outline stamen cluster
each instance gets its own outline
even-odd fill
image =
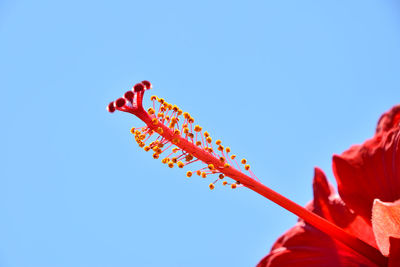
[[[142,101],[145,90],[151,89],[151,84],[147,81],[143,81],[133,86],[133,89],[125,93],[123,97],[116,100],[108,105],[108,111],[113,112],[116,110],[132,113],[144,121],[146,125],[139,128],[132,128],[131,131],[138,145],[147,152],[152,152],[152,156],[155,160],[161,158],[161,162],[171,168],[175,166],[181,168],[194,163],[199,163],[204,166],[197,167],[195,171],[187,171],[186,176],[191,178],[194,173],[203,178],[213,175],[218,175],[214,181],[209,184],[209,188],[213,191],[217,182],[229,176],[237,181],[230,183],[224,180],[222,185],[229,185],[233,189],[239,186],[242,186],[240,180],[235,177],[231,177],[232,172],[242,172],[241,168],[234,154],[230,154],[231,150],[230,147],[225,147],[220,139],[213,142],[211,135],[200,126],[194,124],[195,120],[188,112],[184,112],[176,105],[170,104],[162,98],[155,96],[151,96],[152,106],[146,110],[142,106]],[[240,162],[243,166],[244,170],[248,171],[252,179],[259,180],[251,171],[246,159],[242,159]]]

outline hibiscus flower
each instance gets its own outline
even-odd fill
[[[382,115],[378,122],[376,133],[372,138],[361,145],[355,145],[340,155],[333,155],[333,169],[338,186],[339,195],[336,194],[333,188],[327,181],[325,175],[320,169],[316,168],[313,182],[314,198],[305,208],[328,220],[341,228],[348,233],[378,249],[382,255],[389,260],[378,263],[368,253],[360,254],[337,240],[334,235],[330,235],[322,232],[300,218],[298,223],[278,239],[273,246],[269,254],[259,262],[258,267],[294,266],[400,266],[400,201],[400,168],[400,104]]]
[[[400,135],[400,106],[394,108],[383,115],[379,121],[375,136],[362,145],[354,146],[339,156],[334,156],[333,167],[338,184],[340,198],[335,192],[320,169],[315,169],[314,186],[314,200],[304,208],[261,183],[251,169],[246,159],[237,160],[229,147],[223,145],[221,140],[213,141],[211,135],[200,126],[194,124],[194,118],[188,113],[156,96],[151,96],[152,106],[146,110],[143,106],[143,98],[146,91],[152,88],[151,82],[143,81],[107,106],[108,111],[112,113],[116,110],[133,114],[145,123],[144,127],[130,129],[136,141],[146,152],[152,151],[152,157],[157,160],[162,156],[161,162],[171,168],[175,166],[179,168],[196,168],[185,172],[188,178],[195,174],[203,178],[215,177],[208,187],[213,190],[218,182],[231,188],[245,187],[256,192],[298,216],[300,221],[276,242],[271,251],[259,264],[259,266],[400,266],[400,202],[396,202],[400,197],[399,143]]]

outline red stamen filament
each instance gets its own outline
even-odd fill
[[[185,163],[185,166],[195,162],[199,161],[199,159],[194,159],[196,160],[193,160],[189,162]]]

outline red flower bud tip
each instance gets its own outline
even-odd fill
[[[126,100],[123,98],[118,98],[115,102],[115,106],[116,108],[120,108],[124,106],[126,104]]]
[[[107,105],[107,110],[111,113],[113,113],[115,111],[114,102],[110,102],[108,106]]]
[[[141,82],[145,87],[146,90],[148,90],[152,88],[152,85],[149,81],[145,80]]]
[[[144,90],[145,86],[141,83],[138,83],[134,85],[133,88],[134,92],[139,92]]]
[[[132,102],[134,97],[134,93],[132,91],[128,91],[124,94],[124,98],[130,102]]]

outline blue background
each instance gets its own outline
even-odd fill
[[[215,138],[220,138],[236,153],[247,158],[258,177],[267,185],[302,205],[312,199],[311,184],[314,165],[323,168],[332,182],[331,156],[372,136],[377,120],[382,113],[398,102],[400,55],[400,15],[398,1],[56,1],[0,1],[0,124],[0,266],[16,267],[39,266],[253,266],[268,252],[275,239],[296,222],[295,216],[247,189],[231,190],[221,186],[212,191],[208,189],[209,181],[195,177],[188,179],[184,176],[185,170],[167,168],[137,147],[129,131],[132,126],[143,126],[139,120],[127,114],[108,114],[104,108],[107,104],[121,95],[137,82],[148,78],[155,87],[147,97],[155,93],[187,111]]]

